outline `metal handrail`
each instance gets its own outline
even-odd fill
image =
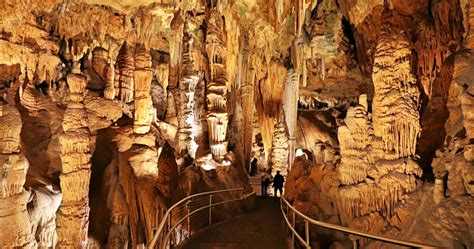
[[[309,249],[310,248],[309,233],[309,223],[317,226],[326,228],[362,237],[376,240],[388,243],[393,244],[409,247],[420,248],[443,248],[438,246],[404,240],[392,238],[386,236],[382,236],[358,230],[338,225],[323,222],[315,220],[307,216],[300,212],[290,204],[284,197],[280,197],[280,207],[285,221],[289,229],[292,233],[292,241],[294,245],[295,236],[299,242],[305,247]],[[305,240],[296,230],[296,219],[295,214],[302,218],[305,224]],[[292,224],[288,219],[287,215],[288,211],[288,207],[292,212]],[[357,240],[353,240],[353,244],[354,248],[357,248]],[[283,206],[286,206],[286,213],[284,210]]]
[[[163,218],[154,235],[152,240],[148,246],[149,249],[155,248],[160,238],[164,238],[163,242],[160,246],[160,248],[167,248],[169,246],[169,242],[172,232],[183,222],[187,219],[189,220],[191,216],[197,213],[206,209],[209,209],[209,226],[211,223],[212,207],[244,199],[243,196],[243,188],[234,188],[232,189],[218,190],[214,191],[204,192],[192,195],[189,196],[179,201],[169,208],[165,214]],[[208,204],[193,211],[189,213],[189,208],[187,214],[176,222],[176,224],[172,225],[171,216],[174,209],[185,203],[188,205],[191,200],[197,197],[202,197],[207,195],[209,198],[209,202]],[[218,194],[225,193],[229,193],[232,192],[240,192],[239,198],[236,198],[220,202],[212,203],[212,197]],[[167,227],[167,233],[163,235],[163,233]]]

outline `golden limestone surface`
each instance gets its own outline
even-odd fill
[[[474,201],[474,0],[135,0],[43,0],[27,1],[1,0],[0,10],[0,248],[143,248],[149,246],[168,209],[184,197],[201,192],[231,188],[243,188],[244,195],[261,194],[257,186],[263,174],[281,172],[285,177],[284,196],[298,211],[318,220],[388,236],[451,248],[469,248],[473,246]],[[311,247],[350,248],[354,242],[365,248],[392,248],[386,244],[311,226],[309,239]],[[171,237],[177,243],[196,233],[194,218],[183,220]],[[218,213],[216,221],[249,209],[244,205],[226,205],[212,209]],[[297,222],[297,232],[305,228]]]

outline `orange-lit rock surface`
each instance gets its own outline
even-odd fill
[[[473,244],[474,176],[474,37],[474,1],[466,0],[183,0],[89,0],[71,1],[61,0],[25,1],[3,0],[0,4],[0,140],[0,247],[131,248],[148,245],[166,210],[185,196],[208,190],[241,187],[251,193],[249,177],[264,171],[281,171],[286,178],[286,197],[300,211],[316,219],[382,234],[449,247],[471,248]],[[321,229],[311,235],[313,246],[338,248],[348,246],[355,238],[362,247],[381,248],[385,245]]]

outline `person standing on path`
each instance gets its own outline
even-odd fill
[[[273,183],[274,191],[274,196],[277,197],[277,189],[280,193],[280,197],[282,196],[283,190],[284,178],[280,173],[280,171],[277,171],[275,176],[274,177]]]
[[[267,191],[269,184],[270,186],[272,176],[265,170],[262,175],[261,180],[262,197],[266,197],[267,195]]]

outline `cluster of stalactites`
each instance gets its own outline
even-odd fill
[[[339,202],[341,214],[341,220],[348,222],[355,218],[367,215],[373,212],[381,212],[382,216],[390,217],[393,213],[394,207],[403,197],[405,193],[415,191],[417,184],[415,176],[396,172],[391,172],[391,173],[383,176],[377,184],[364,182],[354,185],[350,185],[340,188],[339,193]]]
[[[68,74],[67,81],[71,94],[71,100],[65,112],[62,125],[64,132],[59,138],[60,144],[60,151],[62,166],[60,181],[63,199],[57,216],[59,244],[66,246],[79,247],[84,246],[87,242],[89,211],[88,199],[90,175],[91,173],[90,166],[91,152],[90,154],[89,139],[90,133],[83,98],[86,85],[86,78],[79,74]]]
[[[228,84],[226,72],[226,39],[224,23],[221,15],[216,8],[215,8],[210,11],[210,15],[208,19],[208,28],[206,36],[206,50],[209,63],[209,81],[206,86],[207,94],[206,98],[208,111],[207,118],[211,151],[213,156],[220,157],[224,156],[227,152],[227,143],[226,138],[228,118],[227,107],[227,91]]]
[[[410,157],[415,155],[416,145],[420,130],[418,107],[419,92],[417,87],[415,78],[411,73],[409,42],[403,32],[393,33],[382,31],[376,49],[372,78],[374,83],[374,96],[372,106],[373,111],[371,116],[368,112],[367,96],[361,95],[358,106],[349,108],[345,120],[345,125],[338,128],[338,136],[341,152],[341,162],[337,169],[341,183],[346,186],[340,188],[338,201],[342,220],[350,224],[353,218],[368,215],[373,212],[379,212],[384,216],[391,216],[395,205],[406,193],[414,191],[417,187],[416,176],[421,176],[421,169]]]
[[[382,32],[378,43],[376,47],[372,77],[374,84],[373,115],[373,120],[374,132],[376,136],[381,137],[384,144],[384,150],[388,152],[394,151],[399,157],[403,157],[414,156],[416,151],[416,143],[421,131],[419,120],[420,118],[418,110],[419,104],[419,92],[415,78],[411,71],[410,56],[411,54],[409,41],[404,33],[400,32]]]
[[[288,74],[287,70],[279,60],[272,60],[268,66],[267,77],[261,81],[261,82],[258,86],[256,100],[256,108],[258,116],[258,120],[263,140],[266,161],[269,159],[274,134],[275,122],[279,121],[282,112],[285,84]]]

